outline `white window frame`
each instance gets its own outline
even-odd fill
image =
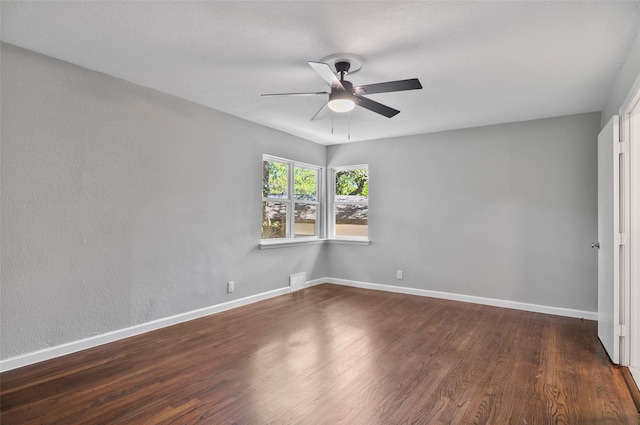
[[[265,202],[278,202],[287,204],[287,210],[286,217],[287,227],[285,232],[286,238],[277,238],[261,239],[260,246],[273,245],[287,245],[303,243],[317,243],[322,241],[324,222],[324,211],[323,207],[324,203],[323,178],[323,167],[271,155],[263,154],[261,164],[265,161],[276,162],[287,165],[287,198],[280,198],[262,197],[261,206]],[[297,202],[294,198],[294,167],[311,169],[316,171],[316,201],[305,200]],[[296,204],[311,204],[316,205],[316,212],[315,235],[311,236],[303,236],[295,237],[295,210]]]
[[[369,173],[369,168],[368,164],[359,164],[357,165],[340,166],[331,168],[328,184],[329,189],[328,212],[328,241],[343,242],[363,243],[370,244],[370,238],[369,215],[367,215],[367,236],[340,236],[336,235],[336,223],[335,206],[340,203],[336,201],[336,173],[338,172],[361,169],[366,169]],[[349,204],[360,204],[369,206],[369,197],[367,197],[367,201],[355,202],[349,202]]]

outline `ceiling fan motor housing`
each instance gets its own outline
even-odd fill
[[[335,112],[347,112],[353,109],[356,103],[355,97],[353,94],[353,86],[351,82],[344,80],[344,74],[348,71],[350,64],[347,62],[340,62],[336,64],[336,69],[340,75],[340,80],[341,86],[337,85],[332,85],[331,92],[329,95],[328,107]]]
[[[344,87],[344,91],[349,92],[347,93],[352,93],[353,91],[353,87],[352,83],[346,80],[342,80],[341,82],[343,87]],[[338,87],[332,87],[332,92],[336,91],[340,91],[342,92],[343,90]]]

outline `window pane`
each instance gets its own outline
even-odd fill
[[[294,167],[294,199],[299,200],[308,200],[317,201],[317,170],[301,167]]]
[[[368,197],[368,169],[353,169],[355,170],[338,171],[335,175],[335,189],[336,201],[341,202],[367,201]]]
[[[335,236],[352,236],[367,237],[368,233],[368,205],[364,204],[337,204],[335,207]]]
[[[269,161],[263,161],[263,197],[287,198],[288,186],[288,168],[287,164]]]
[[[287,208],[288,202],[263,202],[262,215],[262,239],[282,238],[286,238],[286,227]]]
[[[316,205],[312,204],[295,203],[295,220],[294,225],[295,229],[295,233],[294,237],[316,236]]]

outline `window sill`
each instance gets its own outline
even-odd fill
[[[265,249],[280,248],[294,246],[320,244],[324,243],[325,239],[304,239],[302,240],[277,240],[261,241],[258,245],[260,249]]]
[[[329,239],[326,239],[325,242],[331,244],[339,244],[358,245],[362,245],[366,246],[371,245],[371,240],[367,239],[337,238],[333,238]]]
[[[266,249],[281,248],[293,246],[320,244],[329,243],[329,244],[335,244],[362,245],[367,246],[371,244],[371,241],[367,239],[339,239],[334,238],[330,239],[317,239],[295,240],[260,241],[259,245],[259,249]]]

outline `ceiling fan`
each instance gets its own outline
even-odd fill
[[[328,100],[310,120],[314,120],[326,106],[334,112],[347,112],[353,109],[356,105],[389,118],[397,115],[400,111],[372,100],[363,95],[409,90],[422,89],[422,85],[417,78],[357,86],[344,79],[351,66],[350,61],[337,61],[335,64],[336,74],[327,63],[309,61],[308,63],[312,68],[331,88],[330,92],[275,93],[269,94],[262,94],[262,96],[304,96],[329,95]]]

